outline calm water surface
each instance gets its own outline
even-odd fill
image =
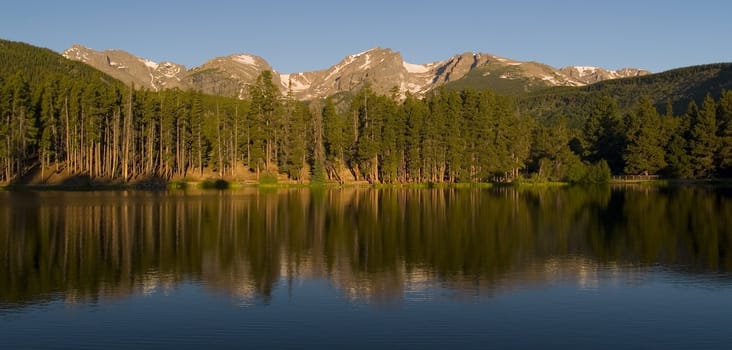
[[[180,192],[0,192],[0,348],[354,348],[727,348],[732,345],[732,194],[729,189],[631,187],[627,188],[476,189],[375,190],[371,189]]]

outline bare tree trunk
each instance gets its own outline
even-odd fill
[[[148,137],[147,144],[148,152],[147,150],[148,155],[146,171],[147,175],[155,173],[155,159],[154,144],[155,126],[151,119],[148,131]]]
[[[164,144],[165,146],[164,137],[163,119],[164,113],[164,98],[161,92],[159,123],[159,136],[158,140],[159,144],[159,149],[157,157],[158,157],[158,174],[165,173],[167,168],[167,162],[164,156]]]
[[[217,142],[218,164],[219,162],[218,166],[219,178],[223,177],[223,168],[222,153],[221,146],[222,142],[221,137],[221,130],[219,109],[219,105],[217,103],[216,107],[216,111],[217,129],[216,127],[217,133]]]
[[[80,106],[81,110],[80,119],[82,120],[78,123],[80,128],[79,138],[80,138],[78,146],[78,159],[76,163],[80,166],[79,170],[83,173],[86,172],[85,154],[86,152],[85,148],[84,127],[84,108],[83,104]]]
[[[119,157],[118,151],[119,145],[119,121],[121,113],[119,106],[114,117],[113,135],[112,138],[113,138],[112,145],[113,143],[112,163],[110,175],[112,178],[116,177],[117,168]]]
[[[251,129],[247,128],[247,139],[246,137],[247,145],[247,166],[250,168],[252,168],[251,163],[251,144],[250,146],[251,139],[250,134],[250,130]]]
[[[129,166],[130,148],[131,126],[132,117],[133,109],[132,111],[133,105],[132,106],[133,91],[134,87],[131,84],[128,105],[128,112],[125,119],[125,130],[123,134],[124,140],[124,150],[122,168],[123,166],[123,180],[128,182],[129,178]]]
[[[71,149],[70,140],[70,124],[69,120],[68,101],[68,96],[66,96],[64,101],[65,117],[66,144],[65,146],[66,150],[65,154],[66,158],[66,163],[67,171],[70,170],[70,165],[71,161],[70,154]]]
[[[239,143],[238,136],[238,105],[235,106],[234,126],[233,130],[234,134],[232,142],[232,150],[233,154],[232,159],[232,163],[233,171],[236,171],[237,167],[238,155],[238,141]]]
[[[181,150],[181,131],[179,123],[179,121],[176,121],[176,136],[177,134],[176,141],[176,173],[181,174],[182,174],[181,167],[182,169]]]
[[[198,154],[198,163],[199,173],[202,177],[203,174],[202,159],[202,146],[201,135],[200,126],[197,134]]]
[[[270,135],[267,135],[265,151],[266,154],[265,159],[266,157],[265,165],[266,171],[269,171],[270,167],[271,147],[271,143],[272,141]],[[270,122],[269,120],[266,120],[266,127],[267,132],[269,132],[269,128]]]
[[[103,171],[103,167],[102,169],[103,164],[102,160],[101,143],[97,142],[95,146],[96,150],[95,152],[96,156],[96,163],[95,167],[96,167],[97,176],[101,177],[104,176]]]

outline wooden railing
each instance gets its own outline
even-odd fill
[[[612,176],[612,181],[624,181],[628,182],[641,181],[652,181],[660,179],[660,175],[622,175],[620,176]]]

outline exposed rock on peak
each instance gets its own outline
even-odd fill
[[[145,87],[156,91],[165,88],[181,88],[185,87],[181,83],[181,74],[186,71],[185,66],[171,62],[165,62],[159,63],[146,59],[141,58],[124,51],[118,50],[112,50],[98,51],[79,45],[73,45],[72,47],[63,52],[63,56],[69,59],[80,61],[88,64],[128,84],[134,84],[139,87]]]
[[[184,83],[192,89],[215,95],[234,96],[242,98],[246,95],[246,86],[255,82],[257,78],[262,71],[268,70],[273,71],[272,67],[262,58],[258,56],[247,54],[237,54],[229,56],[213,58],[202,65],[194,68],[187,72],[183,78]],[[276,77],[274,83],[279,85],[279,79]]]
[[[465,53],[456,55],[445,60],[425,64],[405,63],[400,53],[387,48],[376,47],[362,52],[346,56],[340,62],[323,70],[283,74],[273,74],[273,83],[279,85],[284,94],[290,91],[296,98],[302,100],[327,97],[342,92],[356,91],[367,85],[377,93],[387,94],[397,89],[402,96],[407,93],[422,95],[443,85],[453,88],[491,88],[500,93],[516,93],[554,86],[580,86],[605,80],[650,74],[646,71],[633,68],[611,70],[588,66],[574,66],[558,69],[536,62],[523,62],[484,53]],[[155,62],[118,50],[96,51],[80,45],[74,45],[62,54],[70,59],[84,62],[122,81],[155,90],[166,88],[192,89],[212,94],[243,98],[246,94],[246,86],[253,83],[262,71],[269,70],[276,73],[266,60],[258,56],[244,53],[211,59],[202,65],[188,70],[182,65],[171,62]]]
[[[607,70],[599,67],[587,66],[570,66],[559,69],[562,73],[585,84],[591,84],[605,80],[632,77],[650,74],[649,71],[633,68],[624,68],[616,70]]]

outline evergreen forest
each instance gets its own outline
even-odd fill
[[[522,96],[501,96],[489,90],[436,90],[422,98],[401,95],[396,88],[390,96],[377,95],[367,87],[352,94],[311,101],[298,101],[272,84],[272,72],[266,71],[248,88],[246,100],[171,89],[154,92],[125,85],[81,63],[69,61],[51,51],[2,40],[0,50],[0,183],[21,183],[32,177],[44,179],[53,173],[121,183],[159,179],[163,181],[212,177],[231,180],[315,182],[426,183],[543,181],[585,182],[607,182],[611,175],[641,174],[683,179],[705,179],[732,175],[732,90],[711,91],[700,101],[690,99],[682,110],[669,103],[658,109],[659,98],[641,95],[629,102],[607,93],[593,93],[583,101],[581,113],[554,113],[551,118],[540,118],[538,111],[549,109],[556,100],[544,103],[533,100],[533,108],[527,108]]]

